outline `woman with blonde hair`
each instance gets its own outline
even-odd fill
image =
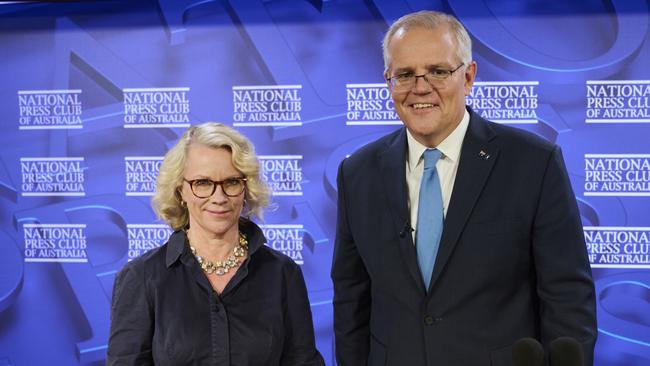
[[[166,244],[128,263],[116,277],[111,308],[111,326],[107,359],[109,365],[324,365],[323,361],[315,346],[311,311],[301,270],[292,260],[264,245],[266,240],[260,228],[250,220],[251,216],[261,217],[263,208],[269,203],[269,192],[261,177],[260,166],[251,142],[234,129],[219,123],[205,123],[189,128],[174,147],[167,153],[159,171],[153,205],[156,213],[173,228],[174,232]]]

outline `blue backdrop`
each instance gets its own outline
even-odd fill
[[[384,84],[380,42],[389,23],[412,10],[433,9],[452,13],[465,24],[474,41],[474,57],[479,64],[477,81],[468,104],[488,118],[530,130],[562,146],[582,217],[597,290],[599,331],[596,365],[650,365],[650,59],[648,2],[623,0],[566,2],[522,0],[496,1],[341,0],[141,1],[130,0],[0,5],[0,213],[0,365],[99,365],[104,363],[109,323],[109,305],[114,275],[128,260],[165,242],[170,230],[154,216],[149,204],[160,160],[187,126],[206,121],[219,121],[236,126],[255,143],[277,204],[262,223],[270,245],[302,264],[314,315],[318,347],[329,365],[334,365],[333,348],[330,267],[335,225],[335,177],[337,164],[350,152],[400,126]]]

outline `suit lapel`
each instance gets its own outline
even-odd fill
[[[464,139],[458,168],[450,202],[444,224],[443,233],[430,285],[432,289],[444,269],[480,195],[491,171],[498,157],[498,148],[489,142],[495,135],[487,122],[470,110],[470,122]]]
[[[395,135],[395,138],[389,141],[386,149],[378,154],[379,165],[384,191],[393,220],[394,232],[398,233],[400,251],[405,264],[413,279],[424,292],[424,284],[421,277],[418,266],[415,248],[412,239],[411,232],[410,215],[408,207],[408,197],[405,174],[406,170],[406,158],[407,150],[406,131],[403,127],[400,133]]]

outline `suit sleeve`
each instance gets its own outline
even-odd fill
[[[566,170],[560,148],[556,147],[548,160],[537,208],[533,230],[533,251],[537,280],[537,291],[540,302],[541,339],[543,344],[547,345],[556,338],[563,336],[573,337],[582,344],[585,357],[585,365],[592,365],[594,348],[597,335],[595,300],[595,292],[579,212]]]
[[[118,273],[115,280],[112,299],[110,332],[106,364],[118,366],[137,365],[153,365],[152,352],[152,340],[154,328],[153,310],[148,300],[144,271],[136,266],[136,262],[131,262],[125,266],[123,270]]]
[[[291,267],[285,274],[286,296],[285,317],[286,331],[287,337],[284,345],[283,352],[280,364],[283,366],[324,366],[324,361],[315,346],[314,331],[311,310],[303,275],[299,267],[291,262]]]
[[[366,365],[368,360],[370,337],[370,278],[353,238],[349,225],[346,195],[355,193],[346,191],[344,161],[340,165],[337,179],[338,193],[337,226],[331,274],[334,290],[333,306],[334,312],[334,328],[336,348],[336,357],[339,366],[351,366]]]

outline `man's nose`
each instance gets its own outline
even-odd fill
[[[433,87],[426,78],[426,75],[419,75],[415,76],[415,84],[413,88],[414,91],[418,93],[425,93],[430,92],[433,88]]]

